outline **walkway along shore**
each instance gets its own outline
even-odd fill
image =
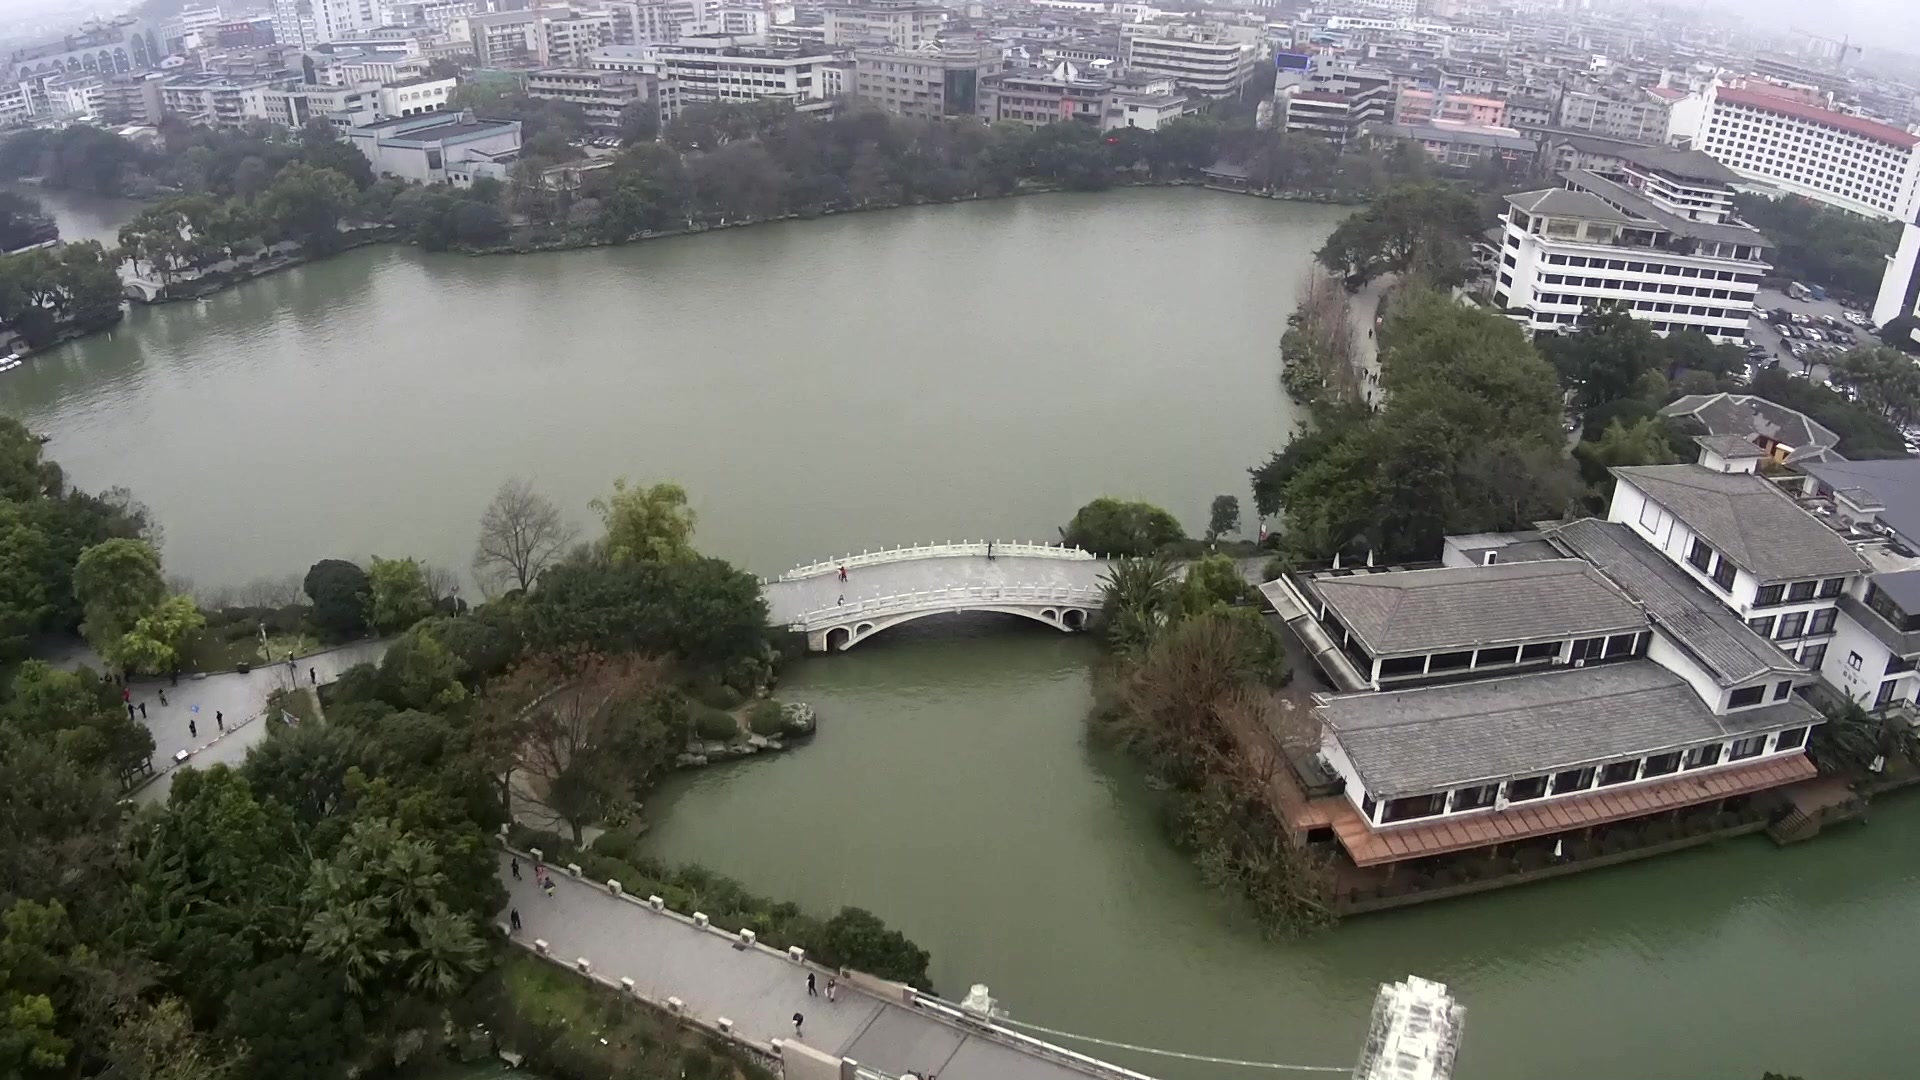
[[[1148,1076],[1014,1032],[906,986],[850,971],[834,971],[809,961],[800,949],[780,952],[756,941],[750,931],[735,932],[712,926],[702,913],[675,913],[653,899],[626,895],[617,882],[591,883],[580,879],[578,867],[546,867],[555,887],[550,897],[533,880],[539,853],[507,850],[500,855],[500,878],[523,927],[510,938],[520,946],[727,1039],[759,1056],[789,1062],[800,1057],[817,1066],[856,1063],[862,1075],[939,1077],[951,1080],[1153,1080]],[[829,1002],[824,989],[829,978],[839,979],[838,999]],[[817,993],[808,994],[808,974],[814,975]],[[519,859],[519,878],[510,872],[513,859]],[[507,912],[501,912],[501,929],[508,930]],[[793,1017],[804,1018],[797,1036]]]

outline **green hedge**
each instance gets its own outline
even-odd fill
[[[693,730],[700,739],[729,743],[740,736],[739,724],[730,713],[695,701],[688,704],[688,710]]]
[[[864,909],[845,907],[825,921],[800,909],[797,905],[755,895],[735,880],[694,864],[672,867],[637,852],[637,842],[630,835],[614,832],[603,835],[587,850],[577,849],[561,835],[514,826],[509,836],[513,846],[521,850],[538,847],[549,864],[579,863],[586,877],[596,881],[619,880],[627,893],[636,896],[660,895],[676,913],[705,912],[716,926],[729,930],[752,929],[765,944],[781,949],[796,945],[805,949],[810,959],[830,967],[847,967],[930,991],[929,953]]]
[[[753,733],[764,736],[773,736],[783,734],[786,729],[781,704],[776,700],[767,697],[756,702],[749,709],[746,715],[748,729]]]

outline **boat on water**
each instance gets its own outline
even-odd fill
[[[0,358],[0,372],[5,372],[21,366],[23,360],[18,353],[10,353]]]

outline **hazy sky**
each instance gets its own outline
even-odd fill
[[[1717,4],[1728,22],[1755,23],[1784,30],[1796,28],[1920,55],[1920,0],[1724,0]],[[76,24],[90,14],[110,14],[130,8],[135,0],[79,0],[0,0],[0,38],[14,37],[20,23],[47,24],[57,27]],[[238,9],[254,5],[244,1],[228,5]]]
[[[1848,38],[1851,42],[1896,49],[1920,55],[1920,3],[1909,0],[1734,0],[1719,6],[1725,11],[1738,13],[1738,18],[1784,29],[1798,29],[1834,38]]]

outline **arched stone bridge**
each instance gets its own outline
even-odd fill
[[[931,615],[969,611],[993,611],[1026,617],[1068,633],[1084,629],[1102,604],[1102,578],[1108,563],[1081,549],[1042,544],[965,541],[866,552],[798,567],[763,585],[772,622],[806,634],[812,652],[843,651],[885,629]],[[847,581],[838,580],[841,566],[847,568]]]

